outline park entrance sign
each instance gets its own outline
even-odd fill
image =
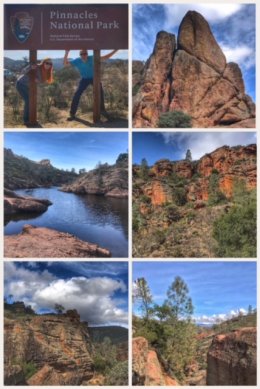
[[[36,63],[37,59],[37,50],[75,50],[88,49],[94,51],[94,68],[93,91],[94,96],[93,119],[96,123],[100,118],[100,50],[128,49],[128,4],[67,4],[63,5],[57,4],[4,4],[4,50],[30,50],[30,64]],[[34,71],[32,70],[30,80],[30,124],[37,124],[36,99],[36,85]]]
[[[4,50],[52,50],[79,49],[84,48],[93,50],[98,49],[102,50],[107,49],[128,49],[128,4],[119,5],[113,4],[109,5],[77,4],[73,5],[41,4],[9,4],[4,6]]]

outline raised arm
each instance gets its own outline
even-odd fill
[[[101,60],[105,60],[110,58],[119,50],[113,50],[113,51],[105,55],[100,57]]]
[[[65,53],[63,61],[63,65],[66,66],[70,65],[70,61],[69,63],[68,59],[69,51],[71,50],[65,50]]]

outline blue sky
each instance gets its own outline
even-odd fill
[[[248,306],[256,307],[256,262],[147,262],[135,262],[133,266],[133,281],[141,277],[145,278],[149,286],[155,302],[161,305],[167,297],[166,294],[169,287],[174,280],[176,276],[180,276],[186,283],[189,289],[189,295],[192,299],[195,308],[193,317],[197,322],[207,324],[216,322],[217,319],[224,320],[236,314],[240,311],[244,313],[248,310]],[[135,312],[138,313],[138,305],[134,304]]]
[[[12,149],[15,154],[24,156],[34,161],[39,161],[43,159],[50,159],[52,165],[57,168],[69,169],[74,168],[77,170],[83,168],[90,170],[96,166],[98,162],[114,164],[119,154],[127,152],[128,148],[128,134],[125,132],[45,132],[11,132],[4,135],[4,147]]]
[[[152,165],[160,159],[168,159],[174,161],[184,159],[186,155],[186,151],[190,148],[192,155],[192,159],[197,160],[207,153],[209,153],[224,145],[232,146],[241,145],[246,145],[256,143],[256,132],[171,132],[133,132],[133,162],[139,164],[144,157],[147,160],[148,164]]]
[[[179,26],[182,19],[188,10],[194,10],[200,12],[207,20],[218,43],[224,52],[228,62],[234,62],[238,63],[242,71],[245,83],[247,93],[255,100],[255,4],[218,4],[214,3],[206,4],[133,4],[133,59],[138,60],[146,61],[152,53],[157,33],[162,30],[173,33],[177,36]]]
[[[128,262],[69,262],[6,262],[4,266],[4,292],[5,296],[13,295],[13,300],[18,301],[24,301],[26,305],[31,305],[34,310],[39,313],[53,312],[53,308],[56,303],[63,305],[65,309],[76,309],[80,314],[82,321],[88,321],[89,325],[117,325],[128,326]]]

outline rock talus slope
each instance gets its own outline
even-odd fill
[[[143,70],[140,88],[133,101],[133,127],[157,127],[158,120],[161,114],[168,111],[182,111],[192,117],[192,127],[232,127],[255,128],[255,105],[251,98],[245,94],[244,82],[240,68],[236,63],[227,63],[223,52],[212,33],[209,25],[202,15],[194,11],[188,11],[182,21],[179,28],[177,42],[175,36],[163,31],[157,34],[154,49]]]

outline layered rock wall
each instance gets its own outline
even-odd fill
[[[69,315],[45,315],[43,316],[26,316],[23,320],[22,318],[16,319],[5,318],[4,329],[5,383],[8,385],[19,385],[26,383],[30,385],[79,385],[93,377],[92,345],[89,339],[89,335],[85,324],[81,324],[78,317]],[[27,380],[26,380],[20,368],[27,364],[32,364],[36,370],[35,374]]]
[[[256,328],[245,328],[223,335],[219,335],[215,336],[207,355],[207,385],[226,385],[224,386],[233,385],[249,385],[256,386]]]

